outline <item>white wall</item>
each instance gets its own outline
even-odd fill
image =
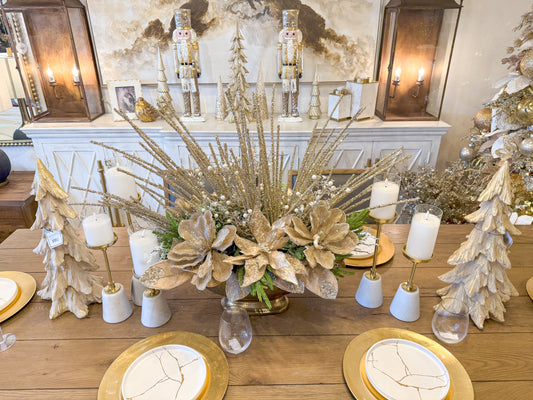
[[[491,100],[497,90],[493,88],[493,84],[508,74],[506,67],[501,63],[501,59],[507,56],[507,47],[511,46],[519,34],[512,29],[519,24],[521,15],[531,10],[532,2],[528,0],[465,0],[458,29],[442,111],[440,118],[452,126],[450,130],[443,138],[439,154],[438,167],[444,168],[448,162],[456,160],[460,149],[469,142],[465,139],[473,125],[473,117],[479,109],[483,108],[483,104]]]

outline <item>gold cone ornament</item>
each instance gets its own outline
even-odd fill
[[[157,110],[142,97],[139,97],[135,104],[135,114],[139,119],[140,121],[145,122],[152,122],[156,120],[159,115]]]

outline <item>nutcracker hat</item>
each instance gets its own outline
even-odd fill
[[[286,28],[297,29],[298,27],[298,12],[300,11],[293,9],[289,9],[291,10],[283,10],[282,15],[283,13],[283,27]]]
[[[191,10],[189,9],[179,9],[175,11],[175,18],[176,28],[179,29],[191,29]]]

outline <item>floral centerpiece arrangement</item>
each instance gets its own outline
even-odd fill
[[[368,212],[357,212],[358,207],[369,198],[370,188],[361,189],[365,183],[407,158],[399,149],[340,186],[335,186],[330,175],[323,173],[331,164],[336,150],[346,136],[351,121],[341,129],[314,128],[292,189],[284,180],[284,155],[280,150],[280,133],[271,120],[271,132],[267,140],[260,118],[256,118],[258,131],[251,134],[240,109],[234,109],[239,148],[235,151],[216,138],[216,146],[210,145],[210,154],[206,153],[178,118],[163,116],[173,129],[180,135],[197,167],[191,170],[180,167],[145,133],[123,114],[142,139],[141,147],[157,161],[151,164],[143,158],[100,143],[160,178],[159,182],[136,177],[139,186],[166,209],[166,215],[162,215],[137,202],[102,193],[101,205],[121,208],[152,223],[165,249],[162,260],[149,268],[140,279],[150,288],[170,289],[189,282],[201,290],[224,283],[228,299],[233,302],[250,294],[269,305],[268,290],[276,287],[289,292],[302,293],[306,288],[320,297],[331,299],[336,297],[338,290],[337,276],[343,276],[341,260],[353,251],[358,242],[357,231],[363,224]],[[255,114],[259,114],[259,107],[255,104]]]

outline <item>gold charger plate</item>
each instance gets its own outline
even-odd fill
[[[13,302],[6,308],[0,311],[0,323],[8,319],[22,309],[32,298],[36,290],[36,280],[29,274],[17,271],[0,271],[0,277],[11,279],[16,283],[19,289],[19,293]]]
[[[98,394],[98,400],[118,400],[122,399],[121,392],[121,385],[124,374],[133,361],[150,349],[164,345],[173,344],[180,344],[190,347],[200,353],[204,358],[208,366],[209,374],[209,379],[208,386],[201,400],[220,400],[224,397],[229,381],[229,369],[226,357],[221,349],[213,342],[204,336],[189,332],[177,331],[175,332],[167,332],[152,336],[142,340],[132,345],[119,355],[107,369],[100,383]]]
[[[526,285],[526,289],[529,296],[533,301],[533,277],[532,277],[527,281]]]
[[[394,256],[395,248],[393,243],[389,237],[383,233],[381,233],[380,238],[380,249],[378,250],[377,261],[377,265],[383,264],[389,261]],[[371,267],[373,260],[373,255],[366,258],[345,258],[344,261],[346,266],[355,267]],[[375,229],[368,229],[366,230],[375,236],[376,233]]]
[[[420,334],[406,330],[394,328],[379,328],[362,333],[350,342],[345,351],[343,361],[343,374],[348,387],[355,398],[359,400],[373,400],[380,399],[367,386],[364,381],[361,366],[364,365],[361,361],[370,347],[377,342],[384,339],[395,338],[409,340],[425,347],[436,355],[442,362],[448,371],[450,378],[450,385],[451,399],[464,400],[474,400],[474,393],[472,383],[468,374],[462,365],[449,351],[439,344],[432,340]]]

